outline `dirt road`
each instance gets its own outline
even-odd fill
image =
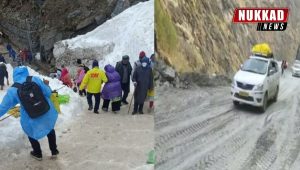
[[[274,170],[287,170],[291,169],[298,170],[300,165],[300,78],[293,77],[288,72],[281,80],[279,96],[277,103],[271,103],[267,111],[263,114],[257,111],[259,109],[244,105],[237,108],[234,107],[230,98],[230,87],[208,88],[200,88],[196,87],[189,90],[169,89],[160,89],[158,99],[159,99],[155,117],[155,145],[158,158],[158,162],[156,166],[157,170],[235,170],[263,170],[267,169]]]

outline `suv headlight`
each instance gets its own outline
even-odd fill
[[[259,91],[263,91],[263,86],[264,88],[263,84],[258,84],[260,85],[256,85],[254,90]]]

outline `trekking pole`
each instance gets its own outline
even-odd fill
[[[136,89],[136,88],[135,86],[133,94],[131,98],[129,106],[128,113],[129,114],[131,106],[134,96]]]
[[[55,91],[57,91],[61,89],[67,85],[63,85],[63,86],[59,88],[54,90]]]
[[[10,117],[11,116],[13,115],[11,114],[7,116],[0,120],[1,121],[2,121]]]

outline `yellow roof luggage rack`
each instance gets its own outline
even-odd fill
[[[271,49],[269,45],[270,44],[265,43],[262,43],[254,45],[252,49],[252,53],[256,56],[258,56],[268,58],[273,58],[273,54]]]

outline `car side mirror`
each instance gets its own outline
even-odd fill
[[[240,66],[240,69],[242,69],[243,65],[242,63]]]
[[[269,72],[268,76],[269,74],[269,76],[274,74],[276,71],[275,69],[270,69]]]

